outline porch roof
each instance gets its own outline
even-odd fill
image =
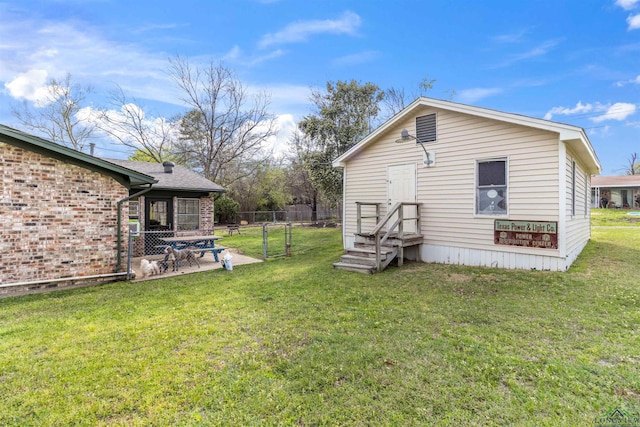
[[[159,190],[195,192],[222,193],[226,191],[223,187],[190,170],[185,167],[179,165],[175,165],[171,173],[166,173],[163,165],[159,163],[145,162],[115,159],[104,159],[109,162],[149,175],[156,179],[157,183],[153,185],[153,190]]]
[[[591,179],[591,187],[603,187],[616,188],[635,187],[640,188],[640,175],[627,175],[623,176],[593,176]]]

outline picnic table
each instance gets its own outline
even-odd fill
[[[234,230],[235,231],[239,233],[237,234],[241,234],[240,231],[240,225],[238,224],[229,224],[228,223],[227,228],[228,235],[233,235]]]
[[[223,237],[212,235],[194,235],[192,236],[170,237],[160,238],[168,245],[179,250],[185,249],[194,250],[194,252],[200,252],[200,257],[204,256],[205,252],[211,252],[213,255],[216,262],[219,262],[218,254],[227,248],[220,246],[216,246],[215,241],[220,239]]]

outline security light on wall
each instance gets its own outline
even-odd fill
[[[416,136],[410,135],[407,129],[402,129],[401,133],[401,137],[394,142],[398,143],[402,143],[414,141],[421,146],[424,152],[423,163],[425,167],[431,167],[435,166],[435,162],[436,158],[434,150],[426,150],[423,143]]]

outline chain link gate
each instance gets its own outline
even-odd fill
[[[282,256],[290,256],[292,241],[292,226],[290,222],[285,224],[267,224],[263,225],[263,251],[264,259]],[[273,252],[278,251],[277,247],[283,248],[284,252],[282,253],[269,253],[270,249]],[[282,231],[284,231],[284,236],[282,235]]]

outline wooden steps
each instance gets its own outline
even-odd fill
[[[333,263],[334,268],[369,274],[380,272],[386,268],[394,259],[398,258],[398,266],[402,266],[404,255],[404,248],[421,245],[423,241],[423,235],[415,233],[402,232],[407,224],[413,224],[412,228],[406,229],[420,230],[420,203],[412,202],[397,202],[387,212],[384,218],[380,219],[381,213],[381,204],[374,202],[356,202],[357,208],[357,231],[353,248],[347,248],[339,263]],[[370,233],[362,233],[362,220],[375,218],[377,224]],[[415,213],[409,217],[404,216],[404,206],[415,206]],[[375,207],[375,215],[364,215],[362,207]]]
[[[367,274],[373,274],[379,271],[376,262],[375,237],[364,235],[360,235],[356,237],[355,247],[347,249],[339,262],[333,264],[334,268],[349,271]],[[415,234],[411,234],[402,239],[396,237],[390,238],[385,243],[380,249],[380,271],[384,270],[388,265],[402,253],[402,248],[421,244],[423,239],[422,235]]]

